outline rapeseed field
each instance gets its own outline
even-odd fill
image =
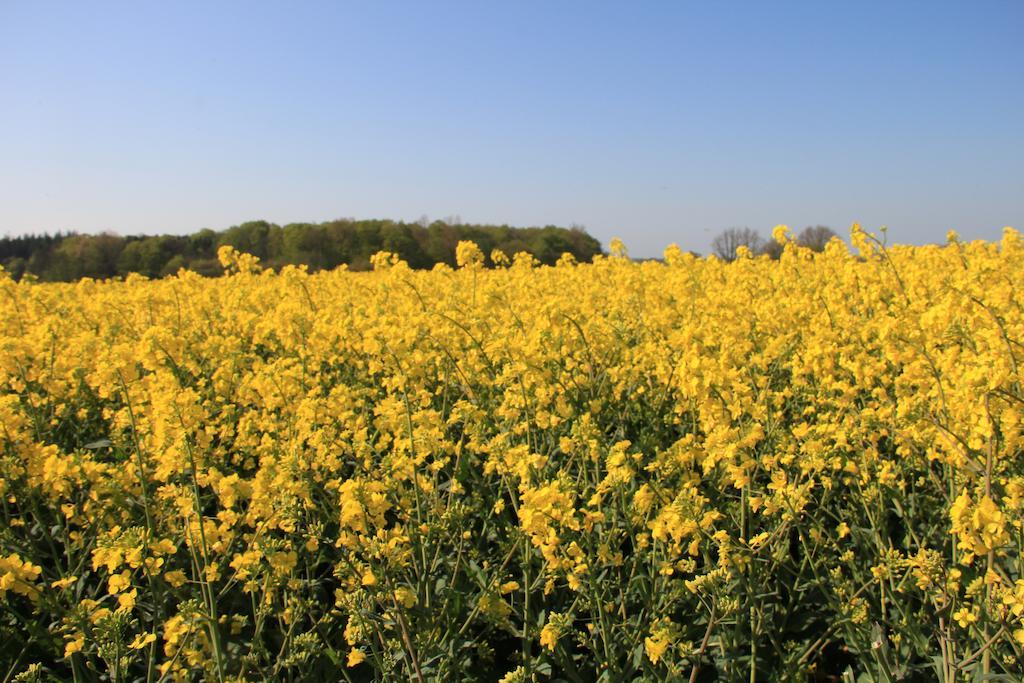
[[[891,246],[857,227],[818,254],[798,245],[781,225],[774,237],[785,246],[778,261],[744,251],[731,263],[667,248],[663,261],[632,261],[619,241],[592,263],[540,266],[527,254],[484,254],[471,242],[458,245],[457,267],[415,271],[389,253],[376,254],[373,272],[263,270],[256,258],[224,247],[219,255],[230,274],[47,284],[0,275],[0,654],[5,680],[659,681],[978,680],[986,673],[1020,681],[1023,669],[1024,384],[1024,241],[1010,228],[999,242],[962,242],[952,232],[943,246]]]

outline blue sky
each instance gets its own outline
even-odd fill
[[[658,255],[668,242],[705,252],[713,235],[727,227],[825,224],[844,234],[855,220],[872,229],[888,224],[891,239],[902,242],[940,241],[951,227],[967,238],[995,238],[1005,224],[1024,229],[1024,2],[681,2],[599,3],[592,2],[440,3],[416,2],[66,2],[0,0],[0,232],[113,230],[122,234],[191,231],[262,218],[282,223],[343,217],[442,218],[519,225],[580,223],[605,243],[619,235],[636,256]]]

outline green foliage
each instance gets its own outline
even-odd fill
[[[137,273],[153,278],[174,274],[183,267],[205,276],[216,276],[223,272],[215,253],[223,244],[259,257],[262,263],[273,268],[304,264],[312,271],[334,268],[344,264],[353,270],[369,270],[371,256],[382,249],[396,254],[414,268],[429,269],[439,262],[454,266],[455,247],[460,240],[473,240],[486,255],[496,248],[511,256],[520,251],[530,252],[540,263],[554,264],[563,253],[571,253],[579,262],[588,262],[601,251],[601,243],[579,228],[566,229],[553,226],[522,228],[504,226],[452,224],[437,220],[429,225],[377,219],[363,220],[340,219],[323,223],[292,223],[282,227],[266,221],[250,221],[219,232],[207,229],[189,235],[119,236],[108,233],[97,235],[59,234],[0,238],[0,265],[17,280],[30,273],[44,281],[71,281],[87,277],[101,279]]]

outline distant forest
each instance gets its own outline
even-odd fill
[[[205,229],[189,235],[123,236],[107,233],[95,235],[68,233],[0,238],[0,265],[18,280],[28,273],[44,281],[71,281],[86,277],[101,279],[137,273],[152,277],[166,276],[185,268],[210,277],[223,272],[215,253],[224,244],[259,257],[264,265],[275,269],[290,264],[305,264],[312,270],[330,269],[346,263],[353,270],[369,270],[371,256],[380,250],[396,253],[414,268],[429,268],[440,262],[454,265],[456,244],[461,240],[472,240],[488,255],[497,248],[510,257],[519,252],[529,252],[542,263],[554,264],[563,253],[571,253],[578,261],[587,262],[602,251],[600,242],[579,228],[540,227],[516,228],[505,226],[450,224],[444,221],[409,223],[386,220],[360,220],[342,219],[317,224],[297,223],[281,226],[264,221],[252,221],[220,231]]]

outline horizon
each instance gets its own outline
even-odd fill
[[[0,113],[0,235],[110,231],[124,236],[219,231],[254,219],[283,224],[376,216],[404,222],[455,216],[474,224],[583,227],[606,247],[617,236],[636,258],[658,257],[667,244],[707,254],[713,236],[732,227],[750,227],[767,237],[774,225],[827,225],[844,239],[855,221],[874,232],[885,224],[892,243],[941,243],[951,228],[965,240],[998,239],[1005,225],[1024,229],[1024,120],[1024,57],[1014,45],[1024,19],[1020,3],[870,3],[844,7],[810,4],[711,6],[580,4],[483,7],[466,3],[362,5],[317,2],[286,8],[266,3],[178,3],[172,6],[38,4],[21,2],[0,7],[0,91],[13,94]]]
[[[278,223],[259,218],[251,219],[220,228],[203,227],[189,232],[146,232],[124,233],[115,230],[85,231],[42,231],[13,234],[0,234],[0,240],[9,239],[48,237],[65,238],[82,235],[86,236],[107,235],[129,240],[142,239],[150,237],[185,237],[209,230],[220,235],[234,228],[253,223],[264,223],[281,228],[291,225],[322,225],[337,222],[386,222],[425,227],[437,222],[453,227],[492,227],[516,229],[540,229],[553,227],[563,230],[580,230],[599,241],[602,252],[606,255],[612,252],[611,242],[618,241],[622,243],[629,258],[636,260],[662,260],[664,251],[673,245],[701,257],[715,255],[715,248],[710,242],[705,250],[683,248],[676,242],[667,242],[659,253],[640,255],[633,253],[627,240],[614,235],[605,240],[593,234],[586,226],[524,225],[470,223],[457,216],[444,218],[432,219],[425,215],[414,221],[374,217],[342,217],[321,221]],[[951,232],[961,243],[978,240],[992,242],[998,241],[1004,237],[1007,230],[1020,232],[1016,226],[1002,226],[994,236],[971,237],[962,235],[953,228],[934,239],[914,242],[907,242],[889,239],[889,229],[885,225],[873,230],[856,222],[845,228],[839,229],[821,224],[802,226],[779,224],[766,231],[755,231],[762,242],[762,246],[774,243],[773,230],[779,227],[786,228],[790,238],[796,240],[803,229],[826,228],[851,249],[850,234],[855,225],[878,238],[887,246],[915,246],[934,245],[943,246],[949,243]],[[769,252],[758,252],[754,255],[767,255]]]

